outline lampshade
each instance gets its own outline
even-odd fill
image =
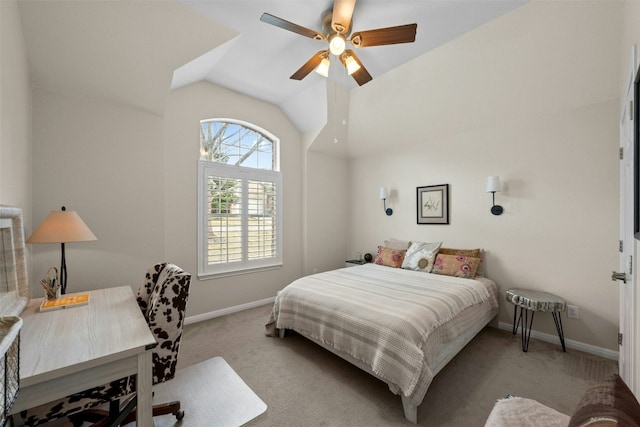
[[[316,72],[324,77],[328,77],[329,69],[330,65],[330,61],[328,57],[326,57],[322,59],[322,60],[315,70]]]
[[[329,42],[329,49],[332,54],[338,56],[344,52],[346,46],[346,42],[344,38],[341,34],[335,33],[330,37]]]
[[[347,70],[348,74],[351,75],[356,71],[360,69],[361,67],[355,59],[351,55],[347,55],[345,59],[345,63]]]
[[[390,193],[387,187],[380,187],[379,194],[379,198],[381,199],[385,199],[389,198]]]
[[[80,217],[75,211],[67,211],[63,209],[60,211],[51,211],[42,223],[27,240],[26,243],[62,243],[88,241],[97,240],[96,237]]]
[[[500,192],[501,190],[501,185],[499,176],[489,176],[487,180],[486,188],[486,192]]]

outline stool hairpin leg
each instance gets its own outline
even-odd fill
[[[554,312],[556,311],[552,312],[552,313],[554,321],[561,343],[563,351],[564,352],[566,352],[565,342],[564,337],[563,328],[561,318],[561,313],[559,312]]]
[[[529,344],[534,315],[536,313],[533,311],[531,311],[531,317],[527,326],[527,322],[529,311],[523,307],[521,307],[520,317],[521,319],[524,310],[524,317],[521,328],[522,336],[522,348],[523,352],[527,352]],[[519,319],[518,323],[521,321]]]
[[[516,321],[516,316],[518,309],[518,305],[515,305],[514,308],[514,313],[513,326],[512,333],[514,336],[517,332],[518,328],[522,315],[522,313],[518,319],[517,324]]]

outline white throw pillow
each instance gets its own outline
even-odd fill
[[[406,253],[402,264],[402,268],[412,270],[424,272],[431,272],[433,267],[438,250],[441,246],[443,242],[433,242],[429,243],[421,242],[412,242]]]

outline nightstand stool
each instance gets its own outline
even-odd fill
[[[522,345],[523,352],[527,352],[530,338],[534,315],[536,311],[548,312],[552,313],[557,332],[562,346],[563,352],[566,352],[561,316],[561,312],[565,311],[566,307],[566,301],[558,296],[550,293],[525,289],[509,289],[506,293],[506,300],[514,305],[513,335],[517,333],[518,327],[521,323]],[[517,309],[520,308],[520,314],[516,321]],[[529,320],[529,312],[531,312]]]

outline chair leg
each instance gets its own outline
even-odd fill
[[[117,427],[124,423],[124,420],[129,417],[132,413],[135,414],[135,410],[137,402],[137,395],[134,395],[120,412],[118,416],[114,420],[113,417],[107,425],[110,427]]]
[[[154,405],[152,413],[153,417],[158,416],[171,414],[175,416],[178,421],[182,420],[184,417],[184,411],[181,410],[181,403],[177,401],[167,403]],[[121,424],[124,425],[136,421],[136,411],[132,411],[122,420]]]
[[[161,415],[172,414],[176,416],[177,420],[181,420],[184,416],[184,411],[181,410],[181,405],[179,401],[175,401],[166,403],[153,406],[153,416],[157,416]]]
[[[69,418],[72,423],[74,427],[81,427],[86,422],[97,423],[104,419],[109,419],[109,412],[99,409],[89,409],[69,416]]]
[[[119,401],[114,401],[110,402],[110,408],[109,412],[98,409],[90,409],[69,417],[75,427],[81,427],[84,422],[91,422],[93,427],[107,427],[123,426],[136,421],[136,413],[135,409],[137,401],[135,396],[125,402],[124,408],[120,409],[120,405]],[[178,400],[166,403],[154,405],[152,415],[156,416],[172,414],[179,421],[183,419],[185,414],[181,408],[181,404]]]
[[[127,418],[133,411],[134,417],[132,421],[135,421],[135,409],[137,400],[134,394],[133,396],[124,402],[124,406],[121,410],[120,401],[117,399],[109,402],[109,412],[101,409],[89,409],[73,415],[69,416],[69,418],[75,427],[80,427],[86,422],[92,423],[92,427],[107,427],[105,426],[115,427],[125,423],[122,421]]]

